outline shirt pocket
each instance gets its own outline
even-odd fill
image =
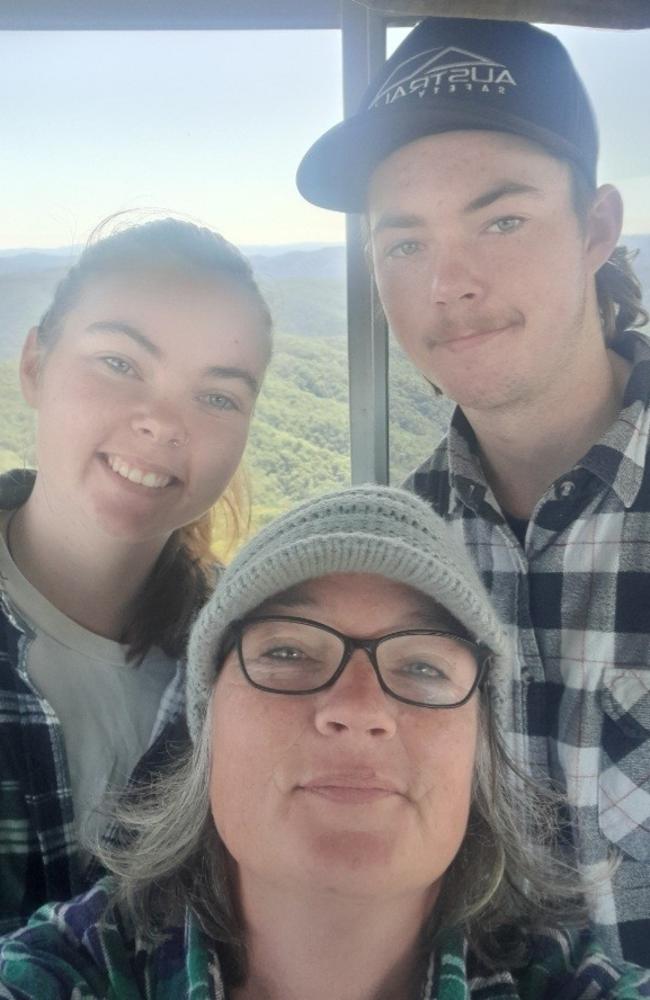
[[[598,794],[599,829],[607,839],[625,854],[639,861],[650,862],[650,669],[606,668],[603,673],[600,700],[603,716]]]

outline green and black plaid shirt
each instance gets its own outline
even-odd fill
[[[189,909],[183,926],[167,928],[163,942],[153,946],[142,941],[126,917],[112,906],[109,899],[110,881],[106,878],[85,895],[69,903],[43,907],[25,928],[0,942],[0,998],[8,1000],[226,1000],[217,951],[212,948]],[[461,932],[446,933],[428,964],[428,969],[419,994],[420,1000],[604,1000],[638,1000],[650,997],[650,972],[634,966],[614,965],[602,954],[587,934],[551,931],[530,936],[527,961],[515,972],[486,970],[468,948]]]

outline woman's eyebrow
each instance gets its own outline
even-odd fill
[[[259,383],[251,373],[245,369],[231,366],[208,366],[203,373],[207,378],[224,378],[237,379],[244,382],[255,397],[259,393]]]
[[[428,611],[417,611],[407,617],[413,623],[412,627],[419,628],[430,629],[436,631],[450,632],[456,634],[462,634],[466,633],[466,629],[450,614],[443,611],[435,611],[432,609]]]
[[[290,611],[294,610],[298,607],[305,607],[307,610],[318,606],[318,602],[311,597],[307,588],[304,583],[295,585],[280,593],[271,597],[262,603],[256,610],[267,614],[269,609],[280,611],[285,610]]]
[[[125,322],[121,321],[105,320],[107,321],[96,321],[90,324],[86,328],[86,332],[111,332],[124,334],[137,343],[151,355],[158,358],[162,355],[160,348],[156,345],[145,335],[136,328]]]
[[[153,357],[160,358],[164,352],[138,329],[125,322],[108,320],[110,321],[96,321],[86,326],[86,332],[92,333],[99,332],[119,333],[127,336],[139,345]],[[224,378],[239,379],[245,383],[253,395],[257,395],[259,391],[259,384],[256,378],[248,371],[239,367],[214,365],[206,367],[203,373],[207,378]]]
[[[416,597],[416,606],[408,616],[414,623],[413,627],[422,628],[430,628],[434,630],[449,631],[459,635],[468,634],[467,629],[456,619],[454,615],[441,604],[423,594]]]

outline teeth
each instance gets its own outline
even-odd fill
[[[140,469],[131,466],[124,460],[116,456],[109,456],[107,458],[109,466],[117,473],[124,478],[132,482],[149,488],[160,489],[168,485],[173,480],[171,476],[157,474],[152,472],[145,472]]]

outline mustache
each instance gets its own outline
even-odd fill
[[[441,316],[430,328],[426,340],[427,346],[431,347],[451,341],[496,331],[504,329],[508,327],[522,324],[524,319],[523,314],[516,309],[506,314],[502,313],[497,314],[483,313],[462,318],[457,316]]]

